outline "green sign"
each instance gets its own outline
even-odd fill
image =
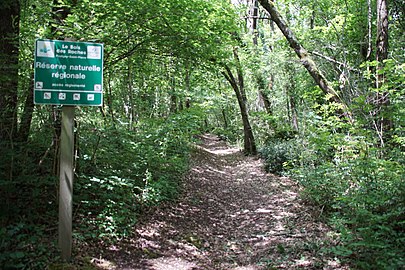
[[[34,104],[68,105],[101,106],[103,101],[103,44],[82,42],[76,42],[52,40],[36,39],[34,66]]]

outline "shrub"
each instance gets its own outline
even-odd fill
[[[336,247],[333,251],[339,255],[355,257],[357,267],[364,269],[398,269],[404,262],[403,254],[405,254],[405,233],[404,229],[405,211],[405,183],[404,179],[405,171],[403,165],[397,162],[371,157],[362,157],[337,164],[327,163],[312,170],[301,170],[301,174],[297,174],[296,178],[304,186],[304,195],[312,201],[324,207],[331,218],[331,222],[341,233],[342,246]]]
[[[305,165],[310,166],[315,162],[312,159],[314,156],[311,149],[309,149],[303,141],[297,138],[292,138],[294,139],[282,140],[272,139],[267,142],[265,146],[260,149],[259,152],[260,156],[264,159],[265,163],[265,168],[267,172],[275,173],[280,175],[289,173],[287,172],[295,167],[299,167]]]
[[[165,119],[149,119],[139,123],[135,131],[114,128],[97,130],[99,139],[95,135],[91,136],[83,135],[79,178],[75,183],[75,199],[79,232],[75,237],[85,240],[100,238],[113,241],[129,235],[132,227],[137,221],[139,214],[147,207],[169,200],[175,199],[179,191],[181,178],[188,167],[189,145],[193,134],[197,132],[193,123],[195,119],[193,113],[185,112]]]

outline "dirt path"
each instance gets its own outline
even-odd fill
[[[332,259],[326,257],[322,249],[331,244],[329,228],[314,219],[311,208],[301,202],[297,193],[298,189],[290,179],[266,174],[263,170],[261,161],[256,158],[243,156],[238,149],[231,148],[214,136],[206,135],[201,137],[201,142],[192,155],[193,166],[185,182],[185,192],[179,202],[170,204],[157,210],[140,223],[135,229],[138,237],[117,247],[111,247],[106,257],[116,265],[112,269],[133,270],[191,270],[210,269],[227,270],[294,269],[347,269]]]

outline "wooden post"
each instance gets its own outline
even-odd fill
[[[62,109],[61,134],[60,147],[60,170],[59,203],[59,246],[61,250],[61,256],[64,261],[69,261],[71,257],[72,245],[72,206],[73,202],[72,198],[73,194],[73,182],[74,174],[73,170],[74,140],[74,122],[75,106],[63,106]]]

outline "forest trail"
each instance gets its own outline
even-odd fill
[[[304,204],[297,194],[299,188],[288,178],[275,176],[264,172],[262,161],[254,157],[246,157],[238,149],[230,147],[213,135],[204,135],[192,154],[192,167],[184,183],[184,193],[178,201],[166,205],[147,215],[136,227],[136,238],[109,248],[102,256],[114,264],[106,269],[139,270],[198,270],[202,269],[235,270],[286,269],[348,269],[323,253],[323,248],[333,245],[328,227],[315,219],[314,209]]]

